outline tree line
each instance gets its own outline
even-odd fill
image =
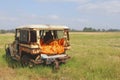
[[[8,30],[1,29],[0,32],[0,34],[11,33],[15,33],[15,30],[14,29]]]
[[[102,29],[97,29],[89,27],[86,27],[82,30],[85,32],[119,32],[120,30],[120,29],[106,29],[108,30]]]
[[[83,30],[70,29],[71,32],[120,32],[120,29],[107,29],[109,30],[103,29],[97,29],[90,27],[84,27]],[[15,30],[14,29],[8,30],[1,29],[0,32],[0,34],[9,33],[15,33]]]
[[[71,29],[72,32],[120,32],[120,29],[106,29],[108,30],[104,29],[97,29],[90,27],[84,27],[83,30],[81,30]]]

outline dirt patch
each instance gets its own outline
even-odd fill
[[[23,80],[21,79],[28,80],[48,80],[48,78],[41,77],[38,75],[33,75],[27,74],[28,75],[24,74],[26,75],[22,74],[24,75],[19,74],[18,76],[18,73],[15,71],[16,70],[8,67],[2,68],[4,67],[1,68],[0,66],[0,80]]]
[[[16,72],[12,69],[7,67],[3,68],[0,68],[0,80],[11,80],[16,76]]]

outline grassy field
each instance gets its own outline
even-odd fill
[[[0,34],[0,80],[120,80],[120,32],[116,32],[112,33],[113,32],[106,33],[108,32],[100,33],[85,33],[82,32],[78,33],[72,33],[70,34],[71,42],[71,47],[72,47],[70,51],[68,51],[68,53],[71,57],[71,59],[65,64],[60,66],[60,70],[58,72],[54,72],[50,66],[45,66],[39,65],[32,68],[25,67],[25,68],[22,67],[14,61],[11,61],[10,64],[17,64],[17,67],[13,69],[14,68],[11,68],[5,58],[5,52],[4,50],[5,44],[12,42],[14,39],[14,35],[12,34]]]

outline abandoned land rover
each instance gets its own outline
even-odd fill
[[[65,63],[68,58],[71,58],[65,53],[67,52],[65,51],[70,49],[70,44],[69,39],[70,41],[69,34],[69,28],[67,26],[63,26],[47,25],[27,25],[25,26],[21,26],[17,28],[16,27],[15,34],[15,39],[12,44],[7,44],[6,49],[5,47],[6,53],[6,55],[10,55],[12,59],[16,60],[21,62],[22,65],[26,65],[33,66],[33,64],[54,64],[55,66],[55,68],[59,68],[59,64],[61,63]]]

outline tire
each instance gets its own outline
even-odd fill
[[[10,56],[10,49],[8,47],[6,50],[6,56]]]
[[[24,67],[28,66],[30,61],[30,59],[27,55],[23,55],[21,58],[21,65]]]
[[[8,47],[6,50],[6,58],[5,56],[6,60],[6,61],[10,61],[12,59],[10,53],[10,49]]]
[[[15,60],[13,60],[12,56],[11,58],[10,49],[8,48],[6,48],[6,60],[8,64],[8,67],[14,68],[13,69],[17,67],[16,63],[15,65]]]

